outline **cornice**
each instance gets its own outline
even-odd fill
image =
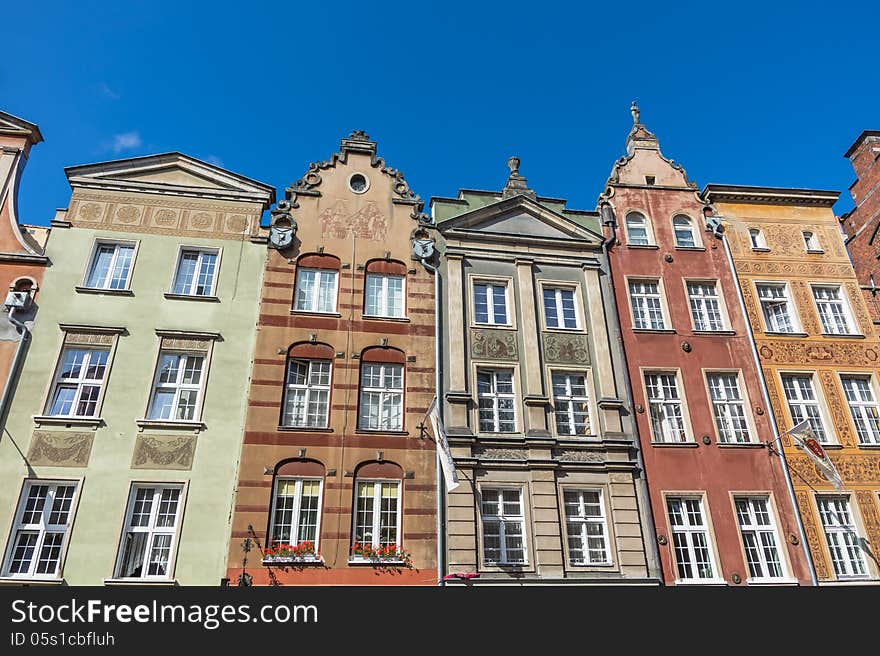
[[[825,207],[831,208],[837,201],[841,194],[837,191],[791,188],[710,184],[704,187],[701,196],[708,203],[717,203],[721,202],[732,203],[771,204]]]
[[[849,158],[861,145],[864,140],[870,137],[876,137],[880,138],[880,130],[864,130],[846,151],[843,156],[845,158]]]

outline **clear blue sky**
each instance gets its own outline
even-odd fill
[[[843,191],[837,212],[852,208],[848,190],[854,174],[842,155],[863,128],[880,128],[877,38],[864,26],[878,24],[877,2],[598,3],[518,2],[210,2],[126,2],[11,2],[3,9],[4,35],[0,68],[0,109],[39,124],[46,140],[34,149],[21,186],[21,221],[45,225],[70,196],[62,167],[177,149],[282,189],[303,174],[309,162],[326,159],[353,128],[367,130],[390,166],[403,170],[412,188],[424,198],[454,195],[459,187],[500,189],[506,179],[508,155],[517,154],[531,186],[541,195],[569,198],[569,207],[592,209],[630,128],[629,103],[637,98],[645,124],[659,136],[665,155],[682,163],[695,182],[810,187]]]

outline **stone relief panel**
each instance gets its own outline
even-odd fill
[[[811,292],[804,281],[792,281],[791,285],[804,331],[811,334],[820,334],[823,332],[814,309],[814,305]]]
[[[196,444],[196,436],[165,435],[143,434],[137,436],[131,464],[131,469],[152,469],[191,470]]]
[[[873,335],[873,323],[866,310],[865,307],[863,294],[855,282],[846,283],[845,287],[849,296],[849,302],[858,325],[858,329],[861,334],[868,336]]]
[[[823,277],[834,278],[852,278],[852,269],[849,265],[841,264],[816,263],[799,261],[791,262],[772,260],[737,260],[735,264],[738,273],[743,274],[768,275],[801,276],[815,278]]]
[[[94,432],[42,431],[38,430],[33,433],[27,456],[27,460],[30,465],[45,466],[74,467],[84,467],[88,465],[91,450],[94,438]]]
[[[106,333],[78,332],[74,331],[65,332],[64,345],[94,346],[103,346],[108,347],[113,345],[114,334]]]
[[[784,420],[783,407],[780,399],[780,395],[775,383],[771,382],[767,387],[768,395],[773,413],[778,422],[782,423]],[[783,446],[787,447],[791,446],[791,440],[786,434],[781,438]],[[782,426],[780,426],[780,430],[782,430]]]
[[[203,351],[208,351],[210,346],[211,341],[207,339],[189,338],[181,338],[163,337],[161,341],[161,348],[169,350],[180,350]]]
[[[601,463],[605,462],[605,458],[603,454],[595,451],[554,449],[552,453],[552,459],[564,462],[593,463]]]
[[[799,340],[800,341],[766,341],[759,347],[759,355],[762,360],[772,364],[801,365],[807,363],[863,366],[870,367],[876,366],[879,355],[874,345],[857,343],[841,343]]]
[[[867,537],[874,546],[880,544],[880,516],[877,509],[877,497],[876,493],[866,490],[861,490],[856,492],[858,503],[866,530]]]
[[[845,482],[851,485],[875,485],[880,477],[880,458],[876,455],[838,455],[832,453],[831,457],[838,471]],[[809,485],[830,485],[813,462],[805,455],[787,453],[786,458],[793,473],[796,472],[795,479],[799,478]]]
[[[526,455],[525,451],[518,449],[490,448],[486,447],[476,446],[472,449],[473,456],[482,459],[509,460],[526,460]]]
[[[587,335],[543,332],[542,337],[544,354],[546,362],[553,363],[579,365],[588,365],[590,361],[589,339]]]
[[[802,517],[807,540],[814,563],[817,577],[821,579],[830,579],[829,570],[822,545],[815,516],[812,509],[808,493],[804,491],[798,491],[796,494],[797,504]]]
[[[841,391],[838,386],[837,377],[831,371],[824,371],[819,374],[822,383],[825,396],[832,415],[833,426],[836,432],[841,444],[847,447],[857,447],[855,438],[851,432],[849,427],[850,421],[850,414],[848,409],[844,407],[841,397]]]
[[[347,206],[343,200],[339,200],[332,206],[325,209],[318,217],[323,237],[338,239],[356,238],[374,241],[382,241],[386,238],[388,229],[388,219],[379,209],[375,201],[367,201],[360,209],[353,213],[349,213]]]
[[[741,284],[743,299],[749,322],[752,328],[755,333],[761,333],[762,326],[759,317],[759,312],[757,306],[751,287],[750,281],[744,279]]]
[[[470,353],[473,358],[514,361],[518,359],[517,333],[511,331],[484,329],[472,329],[470,333]]]

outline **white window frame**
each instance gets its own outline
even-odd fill
[[[714,542],[710,520],[706,509],[706,505],[703,494],[674,493],[665,496],[665,507],[670,533],[670,548],[675,570],[677,584],[714,584],[725,583],[720,576],[714,548]],[[695,576],[697,567],[696,548],[694,536],[702,533],[705,538],[705,549],[707,553],[711,576],[707,577]],[[687,577],[682,576],[675,538],[676,534],[684,535],[685,543],[684,547],[688,556],[688,564],[691,568],[691,576]],[[686,521],[681,525],[674,525],[670,505],[671,501],[682,501],[682,518]],[[697,501],[701,524],[691,524],[686,506],[686,501]]]
[[[706,370],[705,375],[709,403],[711,407],[719,444],[748,444],[755,442],[755,433],[750,412],[749,399],[740,372],[727,370]],[[713,388],[712,381],[713,377],[733,377],[739,398],[728,398],[728,389],[723,385],[719,388],[723,394],[717,399],[713,396]],[[745,426],[745,439],[736,439],[739,429],[735,427],[734,412],[738,406],[741,413],[741,419]],[[731,435],[735,439],[730,439]]]
[[[646,410],[652,437],[653,444],[675,444],[693,442],[691,431],[688,420],[689,415],[683,385],[678,371],[668,370],[650,370],[642,370],[642,382],[647,406]],[[677,398],[666,398],[662,383],[658,387],[663,395],[652,399],[649,392],[650,388],[648,376],[670,376],[675,383]],[[678,439],[671,439],[679,430],[672,425],[670,419],[667,415],[666,407],[670,405],[678,405],[680,412],[680,432],[684,434]],[[655,425],[654,406],[662,407],[663,416],[658,415],[657,421],[661,424],[662,433],[658,435]]]
[[[553,406],[553,430],[557,436],[566,439],[584,439],[597,436],[596,426],[594,425],[593,398],[591,383],[591,372],[562,369],[550,369],[549,376]],[[588,430],[584,433],[570,432],[566,433],[560,432],[557,417],[561,414],[567,415],[570,428],[575,426],[575,412],[572,406],[575,402],[585,404],[587,413],[586,422]],[[582,396],[572,394],[572,387],[570,378],[574,376],[583,376],[586,395]],[[555,382],[557,376],[565,376],[565,394],[557,397]],[[561,399],[566,406],[562,409],[557,399]]]
[[[216,296],[222,249],[218,248],[191,246],[181,246],[178,251],[177,260],[171,283],[171,294],[175,296],[189,296],[199,298],[210,298]],[[185,253],[198,253],[194,274],[187,290],[181,292],[177,291],[177,280]],[[210,288],[207,293],[203,294],[196,293],[204,264],[204,255],[215,255],[215,261]]]
[[[508,435],[517,433],[519,426],[517,407],[518,390],[517,385],[517,369],[510,367],[503,367],[478,365],[475,370],[475,392],[477,401],[476,416],[478,432],[485,434],[501,434]],[[500,403],[501,399],[512,399],[513,429],[509,431],[503,431],[499,430],[501,422],[500,415]],[[479,404],[481,399],[488,399],[492,401],[493,425],[494,430],[486,431],[482,429]],[[512,392],[498,392],[498,376],[500,372],[510,373]],[[478,381],[480,373],[488,373],[492,375],[490,393],[480,393]]]
[[[58,361],[55,374],[45,406],[45,416],[58,417],[67,417],[81,419],[96,419],[100,417],[104,393],[112,358],[114,347],[93,347],[74,344],[64,344],[62,348]],[[74,413],[62,414],[51,414],[52,408],[56,395],[61,387],[75,387],[74,402],[70,405]],[[80,366],[78,378],[62,378],[66,353],[70,351],[83,351],[88,354]],[[94,414],[77,414],[76,409],[81,402],[83,391],[87,387],[98,387],[97,398],[96,396]],[[92,359],[92,354],[97,352],[106,353],[103,376],[99,379],[94,379],[85,377]]]
[[[336,314],[338,306],[339,270],[333,269],[309,267],[298,267],[296,271],[294,293],[294,311],[319,314]],[[321,286],[320,281],[322,275],[332,275],[333,281],[332,301],[330,309],[319,309],[320,292]],[[304,308],[299,305],[300,288],[302,280],[302,274],[310,272],[315,274],[314,283],[308,293],[307,305]]]
[[[359,374],[359,401],[358,430],[379,432],[398,431],[404,431],[405,407],[406,373],[405,366],[401,363],[370,361],[362,361]],[[369,415],[365,414],[366,405],[365,398],[367,394],[378,395],[378,408],[377,419],[378,423],[376,427],[369,427]],[[399,397],[399,425],[382,425],[385,408],[394,408],[393,400],[395,396]],[[365,384],[364,379],[365,367],[374,366],[380,367],[379,375],[381,384],[377,387],[370,387]],[[393,377],[387,370],[392,367],[400,368],[401,388],[389,387],[386,381],[389,376]]]
[[[816,435],[817,440],[823,444],[832,444],[836,443],[835,431],[831,430],[832,424],[828,419],[821,382],[813,372],[797,371],[783,371],[779,373],[781,388],[788,412],[793,426],[806,419],[811,419],[806,411],[806,406],[815,405],[818,412],[818,417],[823,435]],[[806,378],[810,380],[810,388],[814,396],[813,400],[804,398],[800,388],[796,386],[797,398],[789,400],[784,381],[787,377]],[[792,405],[802,408],[800,417],[796,416]],[[810,424],[815,434],[815,427],[811,420]]]
[[[815,498],[820,523],[822,527],[824,539],[836,578],[840,580],[858,580],[870,578],[869,564],[863,552],[857,519],[854,513],[851,494],[817,494]],[[823,511],[823,504],[834,501],[841,502],[845,505],[846,518],[840,516],[839,508],[830,508],[827,512]],[[862,572],[856,572],[857,564],[861,565]],[[852,548],[856,550],[857,559],[853,557]],[[842,564],[845,571],[841,572],[838,563]],[[826,523],[826,516],[832,523]],[[849,519],[846,524],[842,519]],[[844,559],[835,557],[842,555]]]
[[[749,237],[749,242],[752,250],[769,250],[763,230],[753,227],[748,229]]]
[[[801,232],[804,238],[805,248],[807,253],[821,253],[825,251],[822,248],[817,235],[815,231],[810,231],[806,230]]]
[[[582,320],[577,287],[549,283],[547,284],[541,283],[541,300],[543,311],[544,324],[545,328],[552,330],[577,331],[582,330]],[[562,292],[570,293],[572,296],[572,304],[574,312],[574,326],[568,326],[564,325],[565,321],[563,310]],[[548,309],[546,296],[547,292],[553,292],[553,306],[556,312],[557,325],[552,325],[549,320],[547,309]]]
[[[664,289],[662,280],[654,278],[627,278],[627,285],[633,330],[648,330],[661,331],[669,329],[670,323],[666,306]],[[640,310],[641,315],[650,321],[649,300],[656,299],[659,306],[660,316],[662,324],[658,326],[649,324],[642,326],[638,325],[638,319],[637,306]],[[646,284],[655,284],[657,289],[656,293],[643,291],[635,292],[632,285],[644,285]]]
[[[799,314],[791,293],[788,282],[782,281],[757,281],[755,284],[756,294],[760,307],[762,319],[764,323],[765,331],[769,333],[790,334],[801,333],[802,329]],[[785,305],[785,313],[791,328],[790,330],[780,330],[771,324],[766,307],[772,304]],[[761,298],[761,287],[772,287],[781,288],[784,294],[780,297],[776,296],[770,298]]]
[[[565,523],[566,549],[569,564],[574,567],[609,566],[613,564],[604,490],[600,488],[562,487],[563,519]],[[589,535],[589,525],[599,526],[601,530],[601,539],[603,543],[604,559],[594,561],[590,559],[589,539],[597,537]],[[598,516],[588,515],[584,512],[586,503],[584,494],[595,494],[599,497],[597,503],[600,514]],[[580,561],[574,560],[571,555],[571,539],[579,539],[584,560]],[[570,506],[567,501],[567,494],[578,494],[578,506],[579,514],[571,517],[568,513]],[[569,524],[577,524],[580,528],[579,535],[573,535]]]
[[[395,545],[399,551],[403,547],[402,543],[403,485],[401,479],[363,478],[356,478],[354,482],[354,504],[352,516],[352,529],[351,538],[353,547],[356,542],[360,496],[359,491],[359,485],[364,484],[373,486],[373,503],[371,513],[372,527],[371,547],[376,548],[383,546],[381,539],[381,512],[382,484],[395,484],[397,493],[396,520],[395,533],[396,541],[389,543]],[[349,558],[350,562],[360,562],[369,561],[369,559],[352,553]]]
[[[857,334],[856,325],[850,305],[847,296],[845,288],[841,284],[827,283],[810,283],[811,294],[821,325],[823,334],[834,335],[853,335]],[[842,317],[845,323],[846,332],[838,330],[836,325],[830,326],[826,323],[822,308],[827,306],[830,308],[834,303],[839,304]],[[835,290],[839,298],[835,299],[821,299],[817,298],[816,294],[819,289]]]
[[[82,281],[82,287],[88,289],[99,289],[112,292],[129,290],[138,249],[139,242],[133,241],[102,239],[97,239],[93,246]],[[114,250],[106,276],[100,285],[95,286],[88,284],[97,262],[97,257],[101,247],[113,246]],[[132,249],[131,257],[128,266],[128,270],[122,287],[111,287],[110,283],[113,279],[113,274],[119,261],[120,247]]]
[[[508,485],[490,485],[479,488],[480,500],[479,506],[480,512],[480,561],[484,567],[490,568],[509,567],[529,567],[529,552],[525,495],[522,487],[515,487]],[[519,522],[521,529],[520,537],[522,542],[523,561],[510,561],[507,557],[507,526],[508,522]],[[499,528],[499,558],[496,562],[488,560],[486,556],[486,519],[498,522]],[[520,515],[506,515],[504,511],[503,492],[517,492],[519,500]],[[484,506],[486,502],[486,496],[489,492],[498,494],[494,502],[496,509],[496,514],[486,514]]]
[[[329,424],[330,404],[333,370],[332,360],[316,358],[306,358],[288,357],[286,364],[284,390],[282,405],[282,418],[281,425],[285,427],[302,428],[327,428]],[[291,393],[295,390],[304,390],[304,415],[301,422],[290,421],[288,408],[291,398]],[[308,419],[310,415],[309,410],[312,403],[312,397],[321,393],[326,391],[326,401],[323,421],[319,424],[309,424]],[[293,363],[307,363],[306,384],[297,384],[291,383],[291,367]],[[326,385],[311,382],[315,364],[326,364],[328,368]]]
[[[291,537],[299,535],[301,529],[303,484],[307,482],[312,483],[317,482],[318,486],[315,537],[312,541],[315,552],[315,556],[304,556],[305,560],[318,560],[321,527],[323,496],[323,478],[311,476],[283,476],[277,476],[273,485],[269,532],[267,539],[267,546],[272,546],[276,542],[275,537],[277,516],[276,518],[279,484],[283,482],[294,482],[295,486],[290,531]],[[302,542],[298,539],[295,541],[291,540],[286,543],[296,546]]]
[[[406,318],[406,275],[390,274],[375,272],[367,272],[364,279],[364,317],[371,317],[390,318],[401,319]],[[388,312],[390,297],[389,279],[398,279],[401,281],[400,296],[400,314],[392,314]],[[369,285],[371,278],[377,278],[381,279],[381,288],[379,292],[377,305],[379,311],[376,313],[368,313],[367,310],[369,301],[370,285]]]
[[[159,580],[166,581],[174,579],[179,534],[181,527],[186,496],[186,485],[181,483],[153,481],[133,482],[129,491],[125,517],[114,567],[114,578],[118,580],[134,581],[145,580]],[[144,551],[144,558],[141,564],[142,572],[140,576],[123,577],[121,571],[125,555],[126,537],[129,532],[148,533]],[[153,542],[157,535],[172,535],[169,547],[166,575],[148,575]],[[173,527],[156,527],[156,521],[161,502],[162,492],[167,489],[175,489],[179,491],[174,523]],[[138,489],[154,489],[148,526],[144,527],[132,527],[131,522]]]
[[[860,445],[875,445],[880,446],[880,402],[879,404],[875,377],[869,373],[839,373],[841,385],[844,391],[844,395]],[[852,380],[860,380],[867,383],[867,390],[870,394],[870,399],[864,399],[859,391],[857,400],[851,399],[847,383]],[[871,429],[872,418],[871,414],[876,425]],[[867,434],[867,439],[863,439],[863,434]]]
[[[771,496],[767,494],[734,494],[734,512],[749,574],[747,583],[777,583],[791,579],[790,578],[783,548],[785,543],[781,542]],[[769,576],[770,568],[767,553],[768,547],[766,542],[767,538],[772,539],[779,570],[779,576]],[[759,523],[756,502],[761,502],[765,504],[768,523],[764,524]],[[739,505],[742,501],[746,506],[747,523],[744,524]],[[748,546],[747,534],[754,537],[754,546]],[[752,575],[753,568],[760,568],[761,576]]]
[[[656,245],[650,220],[648,219],[647,215],[637,210],[633,210],[626,213],[624,219],[624,223],[627,245],[637,247],[654,246]],[[641,219],[645,232],[646,243],[634,243],[631,235],[630,226],[630,219],[631,217],[637,220]]]
[[[676,213],[672,219],[673,240],[676,248],[693,249],[698,249],[703,247],[701,237],[694,221],[691,217],[683,213]],[[687,245],[679,243],[677,231],[676,221],[682,219],[687,221],[693,243],[692,245]]]
[[[480,326],[497,326],[510,327],[514,325],[512,316],[509,289],[511,284],[507,281],[493,280],[489,280],[474,278],[471,285],[473,300],[472,306],[473,310],[473,324]],[[487,322],[478,321],[476,308],[477,300],[477,286],[487,286],[487,292],[486,296],[487,306]],[[503,289],[503,298],[506,317],[506,322],[500,322],[495,320],[495,310],[494,306],[495,296]]]
[[[28,478],[22,483],[2,564],[2,577],[26,580],[61,580],[70,534],[72,530],[77,506],[81,480],[44,479]],[[37,534],[28,569],[25,573],[12,573],[11,568],[20,533]],[[41,558],[46,538],[49,533],[55,534],[62,533],[62,540],[58,548],[57,564],[54,571],[37,574],[36,570]],[[39,522],[26,524],[23,522],[31,489],[36,486],[48,486],[47,492],[40,515]],[[49,524],[59,487],[72,487],[73,491],[66,514],[66,522],[62,524]]]
[[[723,298],[719,291],[719,284],[717,280],[685,279],[685,288],[694,332],[716,332],[729,330],[729,323]],[[717,307],[718,321],[717,327],[712,327],[708,305],[712,300]],[[713,295],[707,295],[703,293],[693,294],[691,285],[703,288],[711,288]]]
[[[173,349],[160,349],[158,354],[153,381],[146,417],[148,421],[175,422],[200,421],[210,360],[208,351],[181,351]],[[163,391],[174,391],[171,417],[165,418],[153,416],[153,405],[159,388]],[[179,356],[176,380],[172,383],[160,383],[160,379],[163,356]],[[175,416],[179,407],[180,400],[182,393],[196,391],[196,398],[192,417],[187,419],[180,419]],[[186,383],[182,382],[187,364],[190,358],[201,358],[202,362],[198,384]]]

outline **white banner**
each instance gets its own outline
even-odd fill
[[[446,438],[445,431],[439,412],[439,405],[436,396],[428,412],[433,428],[437,451],[444,477],[447,492],[454,490],[459,484],[457,473],[455,469],[452,457]]]
[[[841,490],[845,487],[842,478],[825,450],[816,438],[808,420],[801,422],[788,431],[798,447],[815,463],[822,474],[837,490]]]

